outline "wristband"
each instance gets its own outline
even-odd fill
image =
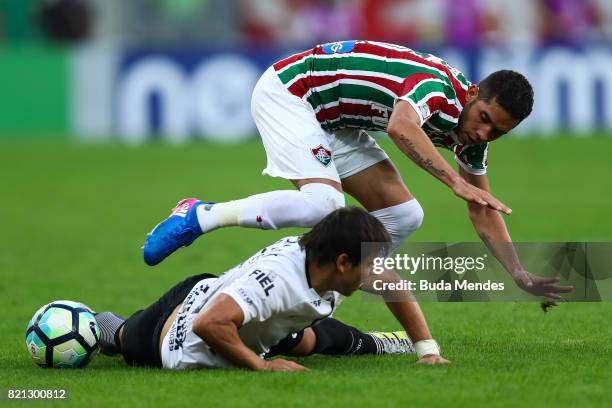
[[[421,340],[415,343],[414,344],[414,348],[416,352],[419,359],[426,355],[440,355],[440,349],[438,343],[433,339],[426,340]]]

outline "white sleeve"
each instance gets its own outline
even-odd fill
[[[219,292],[230,296],[239,306],[242,310],[244,315],[243,325],[251,321],[264,321],[289,307],[292,297],[290,292],[288,286],[283,279],[273,272],[257,269],[255,269],[247,275],[241,277]]]

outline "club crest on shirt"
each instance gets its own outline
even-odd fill
[[[311,152],[316,160],[318,160],[323,166],[327,167],[330,163],[332,159],[332,154],[331,150],[327,149],[321,145],[318,146],[314,148],[311,148]]]
[[[419,105],[419,109],[424,122],[427,121],[432,115],[428,105],[426,104],[428,103],[423,103]]]

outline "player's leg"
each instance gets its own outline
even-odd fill
[[[120,330],[125,322],[126,319],[119,315],[110,311],[95,314],[95,319],[100,329],[100,334],[99,345],[101,353],[108,355],[115,355],[121,353],[120,340]]]
[[[259,132],[266,153],[267,165],[262,174],[291,180],[298,190],[284,190],[268,192],[251,196],[243,199],[203,207],[199,214],[200,224],[205,232],[221,227],[236,226],[272,229],[287,227],[311,227],[330,212],[344,205],[341,183],[333,161],[330,146],[330,134],[324,131],[317,120],[311,106],[300,98],[290,93],[281,82],[273,68],[269,68],[262,76],[255,87],[252,97],[251,108],[253,118]]]
[[[237,226],[268,229],[274,229],[286,227],[311,227],[330,212],[344,205],[341,183],[332,159],[329,140],[330,135],[322,129],[313,112],[311,106],[300,98],[290,93],[281,82],[274,70],[270,67],[261,77],[254,90],[251,104],[252,116],[259,132],[266,153],[267,165],[263,171],[264,175],[283,178],[292,181],[298,190],[283,190],[268,192],[251,196],[244,199],[203,207],[199,213],[200,224],[204,232],[227,226]]]
[[[292,334],[271,349],[267,357],[278,355],[297,356],[305,356],[316,354],[344,356],[351,355],[382,354],[410,353],[414,352],[411,341],[404,331],[392,332],[363,332],[356,328],[332,318],[327,318],[318,322],[312,327],[307,328],[300,332]]]
[[[277,229],[287,227],[311,227],[328,214],[338,208],[344,206],[344,198],[340,183],[332,180],[320,178],[291,180],[298,190],[279,190],[253,195],[243,199],[211,205],[203,205],[197,209],[199,225],[204,233],[223,227],[236,226],[265,229]]]
[[[190,245],[198,236],[222,227],[233,226],[267,229],[274,229],[286,227],[311,227],[330,212],[345,205],[339,176],[332,158],[330,143],[331,135],[322,129],[311,108],[306,102],[288,92],[273,70],[268,70],[261,78],[255,88],[252,100],[252,114],[262,139],[267,157],[267,165],[262,174],[291,180],[299,190],[282,190],[253,195],[242,199],[221,203],[207,203],[194,199],[186,199],[179,203],[169,218],[158,225],[149,235],[144,247],[145,262],[154,266],[180,247]]]
[[[311,329],[315,338],[312,354],[337,355],[393,354],[400,353],[410,353],[414,352],[412,343],[404,331],[392,332],[364,332],[352,326],[346,324],[334,318],[326,318],[314,325]]]
[[[369,167],[362,171],[343,180],[343,185],[346,191],[360,202],[369,212],[380,220],[391,235],[393,247],[399,246],[422,225],[424,214],[423,209],[419,203],[409,192],[391,161],[387,159]]]
[[[353,137],[349,134],[338,132],[335,143],[337,152],[336,165],[342,180],[343,190],[358,200],[369,212],[380,220],[391,235],[393,246],[397,247],[415,231],[419,228],[423,220],[423,209],[407,188],[396,168],[386,154],[370,136],[365,131],[361,131],[358,137]]]
[[[177,306],[181,304],[189,293],[198,282],[204,279],[217,279],[215,275],[205,273],[198,275],[191,276],[172,287],[157,300],[145,309],[135,312],[128,319],[124,319],[112,312],[97,313],[95,317],[101,329],[101,339],[100,343],[101,351],[107,354],[121,353],[125,361],[130,365],[149,366],[161,367],[160,338],[161,328]]]

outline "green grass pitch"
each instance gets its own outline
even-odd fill
[[[612,366],[612,305],[608,303],[566,303],[544,315],[536,302],[510,303],[422,304],[432,330],[453,365],[442,367],[415,366],[413,356],[346,358],[311,357],[297,360],[313,370],[309,373],[255,373],[238,370],[183,372],[128,368],[120,359],[98,356],[86,370],[41,370],[30,361],[23,341],[28,318],[44,303],[61,298],[81,301],[100,311],[110,309],[126,315],[149,304],[173,283],[193,273],[222,271],[278,238],[301,230],[268,231],[229,229],[214,232],[152,269],[143,264],[140,248],[147,232],[164,217],[178,199],[190,196],[219,201],[290,186],[284,181],[259,175],[266,159],[260,144],[255,141],[243,145],[223,146],[200,144],[179,147],[156,144],[135,148],[115,145],[77,146],[58,144],[1,144],[0,299],[0,389],[47,388],[67,388],[69,406],[297,406],[301,407],[338,406],[404,407],[409,406],[603,406],[612,404],[610,373]],[[515,210],[506,220],[515,241],[612,241],[612,171],[610,138],[592,138],[510,139],[494,143],[490,151],[490,176],[494,193]],[[416,241],[474,241],[478,239],[468,220],[465,204],[439,183],[412,164],[385,140],[381,143],[392,156],[413,194],[419,198],[427,214],[422,228],[412,239]],[[336,316],[362,329],[389,330],[400,328],[382,303],[363,302],[356,295],[341,306]]]

